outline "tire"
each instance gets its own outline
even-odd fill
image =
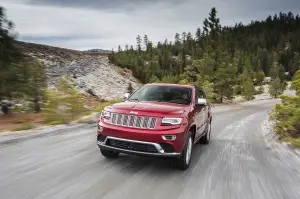
[[[112,151],[110,150],[100,149],[102,155],[107,158],[114,158],[118,157],[119,153],[117,152]]]
[[[185,143],[184,149],[180,158],[178,159],[177,160],[177,167],[182,170],[187,170],[189,168],[191,160],[192,153],[193,147],[193,140],[192,135],[194,134],[190,132],[188,137],[187,140],[186,145]]]
[[[211,135],[211,120],[208,124],[207,131],[205,134],[199,141],[200,144],[209,144]]]

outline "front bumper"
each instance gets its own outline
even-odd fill
[[[97,143],[100,149],[112,150],[118,152],[127,154],[145,156],[158,157],[162,157],[179,158],[181,155],[181,153],[171,152],[173,153],[167,152],[166,152],[160,144],[152,142],[147,142],[135,140],[119,138],[116,137],[106,136],[104,140],[100,140],[98,139]],[[120,144],[118,145],[112,145],[111,142],[114,143],[116,142]],[[147,149],[151,151],[145,151],[145,148],[142,148],[144,147],[149,148]]]

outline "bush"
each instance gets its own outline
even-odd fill
[[[234,86],[234,94],[237,95],[241,95],[242,91],[242,86],[238,85]]]
[[[254,96],[256,92],[253,82],[251,79],[252,78],[249,78],[244,82],[243,87],[242,95],[245,100],[249,101],[254,99]]]
[[[296,147],[300,147],[300,92],[297,92],[297,96],[291,96],[281,95],[280,97],[282,101],[281,104],[277,104],[273,110],[271,115],[271,119],[275,121],[275,131],[284,139],[282,140],[290,142]],[[298,83],[300,79],[300,75],[294,77],[293,84],[294,88],[295,86],[296,91],[300,91],[300,84],[296,84]],[[300,74],[299,70],[297,73]]]
[[[265,75],[263,71],[258,71],[260,72],[256,72],[254,73],[255,85],[261,85],[263,82],[265,78]]]
[[[282,94],[286,88],[287,84],[286,82],[282,82],[279,77],[276,77],[275,79],[271,81],[269,88],[269,93],[272,97],[276,98]]]
[[[115,100],[106,101],[101,104],[102,105],[96,106],[98,107],[94,110],[97,112],[101,112],[105,107],[113,104],[118,103],[124,101],[121,99],[113,99]]]
[[[21,127],[15,129],[14,131],[20,131],[32,129],[34,126],[33,127],[32,123],[26,122],[27,123],[23,123]]]
[[[291,96],[281,95],[280,97],[282,101],[282,103],[281,104],[277,104],[274,110],[273,111],[271,118],[275,120],[276,132],[284,136],[289,136],[296,137],[300,135],[300,96],[295,96],[297,97]]]
[[[69,82],[63,79],[60,79],[58,84],[57,91],[50,91],[46,92],[45,101],[46,101],[45,106],[44,115],[45,121],[46,121],[51,124],[56,124],[69,123],[69,122],[78,118],[88,113],[88,110],[82,105],[84,105],[83,98],[80,94],[76,93],[75,89],[73,88]]]
[[[300,70],[298,70],[294,76],[292,83],[292,86],[294,90],[295,88],[296,92],[296,93],[299,97],[300,95]]]

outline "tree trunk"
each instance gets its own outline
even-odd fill
[[[1,107],[2,112],[5,114],[9,114],[9,108],[7,104],[2,104]]]

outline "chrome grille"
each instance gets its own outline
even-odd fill
[[[130,115],[114,113],[112,115],[111,123],[120,126],[125,126],[139,128],[149,129],[153,129],[155,128],[157,119],[152,117],[147,117]]]
[[[155,127],[156,122],[156,118],[151,118],[150,123],[150,127],[151,129]]]

